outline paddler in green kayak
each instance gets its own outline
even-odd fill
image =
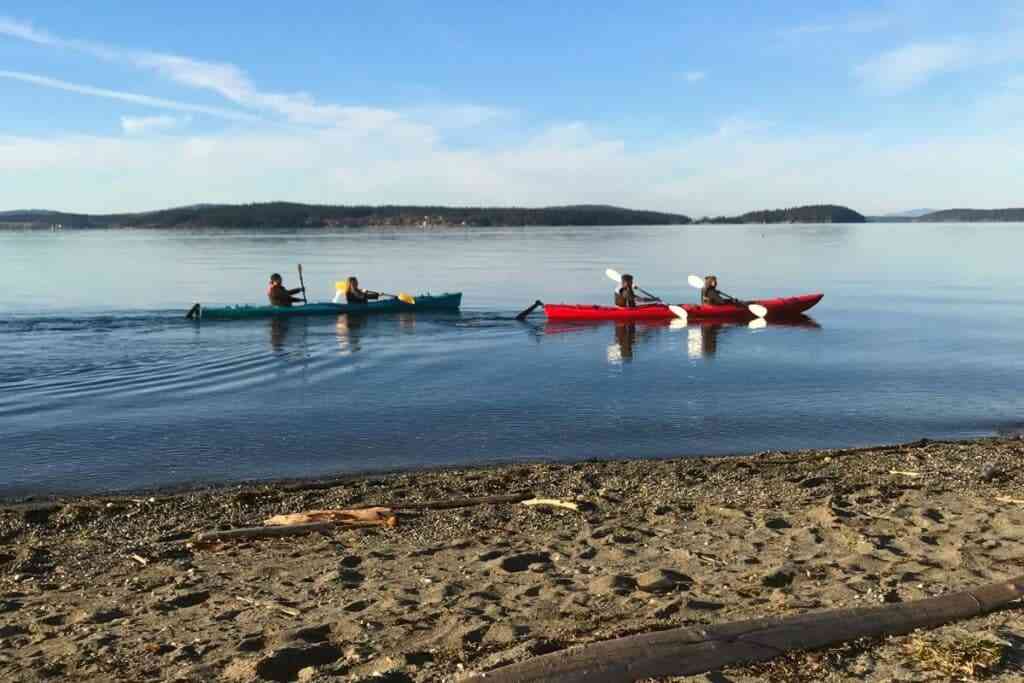
[[[352,304],[366,304],[370,300],[375,300],[380,298],[380,293],[367,290],[360,289],[358,280],[354,275],[348,278],[348,285],[345,294],[347,303]]]
[[[628,274],[621,275],[620,288],[616,291],[614,299],[616,306],[621,307],[632,308],[636,307],[638,303],[650,303],[658,301],[656,298],[638,295],[634,289],[633,276]]]
[[[290,307],[294,303],[302,303],[303,299],[292,296],[306,291],[302,287],[291,289],[286,289],[283,285],[282,275],[275,273],[270,276],[269,286],[267,291],[267,295],[271,305],[276,306]]]

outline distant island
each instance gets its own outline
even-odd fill
[[[737,216],[706,217],[696,222],[706,224],[746,224],[750,223],[761,224],[796,223],[863,223],[867,221],[865,216],[847,207],[836,205],[809,205],[784,209],[766,210],[750,212]]]
[[[97,215],[35,210],[0,212],[0,227],[71,229],[100,228],[280,228],[311,227],[431,227],[550,226],[679,225],[693,222],[687,215],[628,209],[602,205],[582,205],[536,208],[506,208],[415,206],[338,206],[272,202],[240,205],[197,205],[150,212]]]
[[[983,210],[975,209],[951,209],[932,212],[914,218],[914,222],[1024,222],[1024,208],[1008,208],[1004,209]]]
[[[695,224],[751,224],[905,222],[1024,222],[1024,208],[986,210],[970,209],[929,210],[923,209],[869,217],[845,206],[828,204],[756,211],[733,216],[704,217],[696,221],[683,214],[636,210],[607,205],[574,205],[536,208],[512,207],[378,206],[315,205],[285,202],[271,202],[238,205],[200,204],[148,212],[107,214],[83,214],[43,210],[0,211],[0,229],[39,229],[62,230],[100,228],[264,228],[407,227],[430,228],[453,227],[679,225]]]

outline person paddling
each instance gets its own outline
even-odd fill
[[[370,300],[375,300],[380,298],[380,293],[367,290],[360,289],[357,277],[353,276],[348,278],[348,286],[345,294],[347,303],[352,304],[366,304]]]
[[[289,307],[294,303],[300,303],[304,300],[293,295],[305,292],[304,287],[290,289],[286,289],[283,285],[282,275],[274,272],[270,277],[269,286],[267,291],[267,295],[271,305]]]
[[[658,299],[651,297],[638,295],[634,289],[633,276],[628,274],[621,275],[620,288],[616,291],[614,299],[616,306],[621,307],[632,308],[636,307],[638,303],[649,303],[658,301]]]
[[[734,298],[718,290],[718,283],[716,275],[709,275],[704,278],[704,286],[701,292],[701,303],[707,305],[748,305],[748,303]]]

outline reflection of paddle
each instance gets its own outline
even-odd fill
[[[608,278],[616,282],[621,284],[622,275],[613,269],[609,268],[604,272]],[[664,303],[661,298],[637,286],[634,286],[635,289],[653,300]]]
[[[303,272],[302,265],[298,263],[298,273],[300,281],[300,285],[302,288],[302,295],[304,304],[308,303],[305,290],[303,278]]]
[[[728,302],[738,306],[744,306],[754,315],[759,318],[763,318],[768,314],[768,309],[762,305],[754,303],[748,303],[735,298],[720,291],[717,293]],[[690,274],[687,279],[689,285],[697,289],[703,289],[705,285],[705,281],[702,277]]]

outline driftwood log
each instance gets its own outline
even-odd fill
[[[626,683],[649,678],[693,675],[719,669],[725,666],[768,660],[792,650],[816,649],[860,638],[905,634],[920,628],[932,628],[953,621],[982,615],[1024,597],[1024,579],[1023,575],[1010,580],[933,598],[870,608],[841,609],[794,616],[754,619],[698,629],[675,629],[632,636],[570,648],[473,676],[468,680],[492,683],[525,683],[537,681],[558,681],[562,683]]]
[[[373,508],[309,510],[305,512],[277,515],[265,520],[263,525],[270,526],[291,526],[303,524],[326,522],[334,523],[340,526],[348,526],[358,522],[374,523],[383,526],[393,527],[397,525],[397,519],[390,508],[374,507]]]

